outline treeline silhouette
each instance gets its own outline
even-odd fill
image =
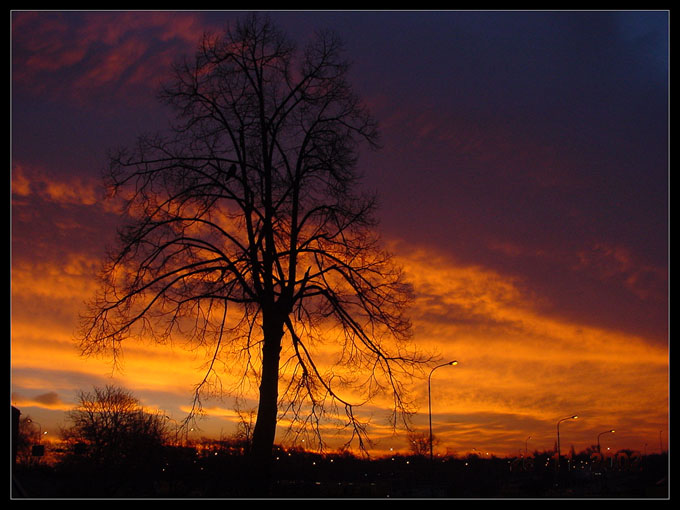
[[[348,452],[321,454],[298,448],[274,447],[271,472],[266,476],[248,454],[249,440],[241,434],[218,440],[201,439],[188,442],[177,434],[163,414],[145,412],[133,396],[124,390],[109,387],[80,395],[80,405],[69,414],[71,425],[61,431],[63,442],[51,444],[45,452],[32,448],[42,440],[31,425],[30,417],[19,418],[19,410],[13,409],[14,456],[12,497],[18,498],[374,498],[668,498],[668,454],[641,455],[629,450],[620,450],[615,456],[601,457],[591,448],[563,459],[558,473],[553,451],[536,452],[528,457],[503,458],[473,455],[436,457],[433,461],[423,453],[389,455],[378,458],[359,457]]]
[[[19,464],[15,469],[18,485],[14,492],[15,497],[44,498],[428,498],[524,498],[567,497],[664,498],[667,494],[667,455],[648,455],[639,466],[607,468],[598,471],[582,466],[556,474],[552,463],[533,463],[530,470],[520,468],[521,459],[465,457],[438,458],[432,465],[426,456],[398,455],[373,459],[360,458],[351,454],[320,454],[301,450],[278,447],[270,483],[253,468],[241,446],[227,441],[188,447],[167,445],[154,457],[139,456],[108,465],[82,453],[67,452],[54,464],[35,463]]]

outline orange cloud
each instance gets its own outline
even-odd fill
[[[26,207],[13,207],[13,214],[21,215],[29,214],[33,206],[27,201],[37,199],[62,206],[97,206],[97,212],[114,213],[118,214],[121,210],[121,202],[114,199],[104,199],[104,188],[100,178],[86,178],[73,175],[66,178],[63,176],[55,177],[42,168],[30,166],[15,161],[12,166],[11,177],[11,189],[13,205]]]
[[[234,423],[238,423],[242,418],[236,410],[213,405],[213,406],[208,405],[201,408],[202,416],[215,418],[217,419]],[[192,411],[192,407],[188,405],[182,405],[178,408],[183,412],[188,414]]]
[[[102,201],[103,193],[100,179],[86,179],[71,175],[67,181],[62,178],[57,179],[49,175],[49,173],[40,168],[28,167],[20,162],[13,162],[11,177],[12,194],[22,199],[35,195],[44,200],[65,205],[94,205]]]
[[[579,450],[589,446],[600,427],[622,430],[615,439],[624,447],[641,448],[667,426],[668,402],[668,349],[648,342],[645,338],[545,315],[536,298],[525,290],[522,282],[480,266],[466,266],[429,250],[407,249],[395,245],[397,256],[414,286],[416,297],[413,307],[414,340],[421,349],[438,351],[443,360],[458,359],[460,365],[438,369],[432,380],[433,423],[441,450],[467,451],[482,444],[494,453],[506,454],[530,434],[535,448],[552,448],[555,420],[572,413],[583,415],[578,424],[569,424],[570,440]],[[12,383],[18,393],[24,387],[48,389],[48,382],[28,381],[28,374],[50,369],[51,373],[79,374],[97,381],[112,376],[139,397],[149,392],[173,394],[179,412],[187,412],[194,388],[205,372],[205,353],[183,350],[179,341],[174,349],[142,340],[126,344],[121,372],[113,372],[108,359],[80,359],[73,337],[82,303],[94,295],[97,287],[91,276],[98,262],[73,253],[59,266],[22,260],[14,262],[12,277],[13,312],[12,335],[12,369],[19,376]],[[395,436],[387,421],[387,402],[382,396],[360,410],[360,415],[371,420],[372,436],[380,447],[407,448],[406,435]],[[217,434],[226,423],[235,427],[237,420],[226,399],[223,404],[207,398],[204,402],[205,420],[199,425],[204,435]],[[428,396],[427,377],[412,380],[409,386],[419,406],[413,425],[423,431],[427,426]],[[224,365],[220,380],[225,390],[237,383],[240,373]],[[320,364],[330,363],[337,355],[330,346],[318,345]],[[333,438],[343,420],[341,408],[327,428]],[[252,403],[258,398],[254,386],[242,396]],[[147,405],[155,401],[153,396],[146,398]],[[284,421],[279,426],[283,437]]]
[[[444,359],[458,359],[461,364],[436,372],[438,415],[474,416],[525,416],[544,423],[543,427],[550,432],[550,424],[562,415],[578,412],[590,418],[590,427],[615,422],[624,430],[630,417],[644,415],[650,418],[647,428],[638,430],[640,434],[653,432],[655,428],[666,426],[668,399],[668,350],[637,336],[567,321],[543,315],[535,304],[534,297],[523,293],[513,280],[481,267],[463,267],[450,260],[425,251],[413,251],[399,256],[412,280],[418,296],[413,311],[417,342],[438,348]],[[426,385],[421,384],[421,401],[427,401]],[[451,432],[451,444],[456,445],[456,434]]]

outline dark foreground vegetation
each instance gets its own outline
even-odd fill
[[[235,436],[219,440],[188,440],[189,429],[169,427],[170,420],[163,413],[146,413],[130,393],[119,388],[107,387],[81,393],[79,406],[69,413],[70,425],[60,431],[61,441],[45,443],[42,428],[28,416],[21,417],[20,411],[13,407],[13,449],[12,498],[49,499],[153,498],[158,499],[204,498],[550,498],[649,498],[668,499],[668,454],[645,455],[629,450],[621,450],[612,455],[601,456],[596,446],[578,454],[573,449],[557,469],[554,452],[536,452],[526,457],[502,458],[473,455],[437,457],[430,461],[429,443],[412,442],[414,454],[371,458],[357,457],[349,453],[319,454],[296,448],[274,447],[271,467],[266,473],[248,452],[252,444],[246,423]]]
[[[553,462],[540,455],[531,459],[481,458],[475,456],[438,458],[432,464],[427,456],[397,456],[368,460],[345,454],[321,455],[299,450],[278,449],[270,479],[249,467],[248,457],[232,444],[220,442],[193,447],[166,447],[137,458],[120,459],[103,463],[83,452],[62,452],[56,461],[48,464],[44,459],[17,464],[14,469],[13,498],[341,498],[668,498],[668,455],[652,455],[614,464],[610,460],[600,463],[586,457],[565,460],[558,477]]]

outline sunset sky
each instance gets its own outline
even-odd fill
[[[460,364],[438,369],[432,377],[433,424],[439,452],[515,455],[528,444],[529,451],[553,449],[558,420],[576,413],[580,419],[560,424],[562,453],[573,445],[577,452],[597,443],[599,432],[617,430],[601,438],[603,447],[654,452],[667,447],[669,404],[669,157],[669,12],[630,12],[270,12],[273,22],[302,45],[317,29],[333,28],[345,42],[353,84],[380,124],[382,150],[362,153],[359,163],[366,189],[379,192],[381,235],[414,286],[416,297],[411,313],[416,344]],[[109,148],[133,144],[137,135],[166,129],[170,113],[156,100],[155,92],[177,57],[193,54],[204,30],[219,31],[244,12],[27,12],[11,12],[11,402],[52,434],[66,422],[64,412],[75,405],[77,391],[112,383],[129,389],[146,406],[181,422],[190,407],[193,387],[201,380],[202,354],[141,343],[128,345],[121,370],[113,371],[109,359],[80,358],[75,339],[79,313],[98,288],[94,277],[122,219],[114,204],[103,200],[101,175]],[[196,436],[232,435],[237,421],[233,398],[208,400]],[[408,448],[406,434],[391,434],[379,399],[364,411],[372,415],[374,452]],[[428,424],[427,376],[409,385],[420,406],[413,425],[424,433]]]

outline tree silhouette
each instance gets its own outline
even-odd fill
[[[366,444],[366,423],[356,413],[357,406],[386,391],[391,398],[393,423],[411,411],[404,383],[426,359],[409,342],[411,327],[405,311],[413,293],[375,233],[375,197],[357,190],[360,178],[356,166],[360,144],[378,148],[377,125],[350,87],[340,41],[332,33],[320,32],[302,52],[267,19],[254,13],[220,35],[204,34],[194,59],[186,59],[175,66],[172,80],[161,90],[161,98],[178,113],[170,134],[140,137],[135,148],[118,150],[111,155],[107,181],[111,193],[125,198],[131,223],[120,232],[120,244],[102,271],[102,289],[84,318],[80,345],[84,355],[107,353],[117,360],[124,338],[148,335],[161,344],[179,335],[209,353],[209,362],[194,394],[194,412],[201,411],[201,400],[211,389],[221,388],[220,366],[233,374],[239,369],[242,391],[246,381],[255,380],[259,387],[257,417],[252,436],[252,452],[261,459],[271,456],[279,411],[305,427],[311,426],[322,445],[319,423],[337,414],[362,448]],[[318,346],[334,344],[335,362],[318,356]],[[342,392],[351,387],[352,400]]]
[[[426,432],[415,430],[411,430],[408,434],[409,449],[414,456],[429,457],[430,451],[430,435]],[[437,437],[433,435],[432,438],[432,442],[433,446],[439,444],[439,441]]]
[[[91,459],[102,465],[113,467],[124,464],[129,468],[132,464],[149,463],[152,457],[156,456],[166,442],[168,437],[165,420],[163,414],[146,412],[132,393],[122,388],[109,385],[103,387],[95,387],[92,392],[79,391],[78,396],[78,406],[67,413],[71,425],[61,431],[63,439],[74,445],[78,443],[86,445]]]

